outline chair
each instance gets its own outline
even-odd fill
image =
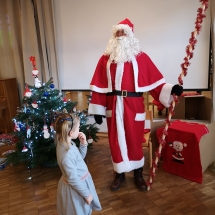
[[[155,112],[154,107],[155,105],[158,109],[158,115],[161,116],[162,116],[162,109],[163,109],[165,108],[165,114],[167,117],[168,113],[168,108],[166,108],[162,105],[159,101],[157,101],[152,98],[152,100],[149,100],[150,94],[151,93],[147,92],[146,97],[147,110],[150,110],[150,106],[152,106],[153,119],[154,118],[154,114]]]
[[[148,148],[149,160],[150,167],[152,167],[152,150],[151,133],[151,124],[153,121],[153,114],[151,110],[146,110],[145,113],[146,113],[145,122],[145,126],[144,131],[145,129],[144,135],[145,141],[146,142],[142,143],[142,147],[146,147]]]
[[[150,94],[149,92],[146,92],[146,98],[147,110],[150,110],[150,106],[152,106],[152,112],[154,118],[154,105],[153,100],[149,100]]]

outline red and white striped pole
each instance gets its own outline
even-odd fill
[[[205,12],[208,7],[208,1],[210,0],[200,0],[200,1],[202,5],[197,11],[197,15],[195,25],[195,29],[192,33],[191,31],[191,36],[189,40],[189,45],[186,46],[186,55],[182,64],[181,65],[182,71],[178,78],[179,85],[183,85],[183,77],[187,75],[188,66],[190,65],[189,61],[193,56],[193,51],[197,42],[196,36],[197,38],[197,36],[200,32],[202,25],[203,19],[206,17]],[[155,154],[155,158],[153,161],[152,166],[150,169],[149,177],[147,181],[147,190],[150,190],[152,184],[155,177],[155,172],[157,169],[157,165],[159,161],[161,154],[162,149],[166,143],[165,139],[167,134],[168,134],[168,129],[170,124],[171,118],[174,113],[174,110],[175,106],[178,102],[178,97],[174,95],[173,100],[169,108],[169,113],[166,119],[166,121],[164,129],[161,137],[159,141],[159,146],[156,151]]]

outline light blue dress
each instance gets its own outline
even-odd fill
[[[87,166],[83,160],[86,155],[87,151],[87,146],[80,145],[77,149],[76,145],[73,141],[68,151],[63,144],[57,144],[56,150],[57,154],[57,161],[62,173],[62,176],[58,183],[57,196],[57,209],[60,214],[65,215],[89,215],[92,213],[92,209],[96,210],[100,210],[102,209],[98,198],[92,178],[88,170]],[[91,193],[93,197],[93,200],[90,205],[87,204],[84,198],[87,198]]]

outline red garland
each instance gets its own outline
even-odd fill
[[[155,152],[156,157],[160,158],[161,156],[161,152],[157,149]],[[153,164],[155,162],[153,159]]]
[[[183,81],[181,77],[182,76],[179,76],[178,81],[180,85],[183,85]]]
[[[174,95],[173,97],[176,104],[180,103],[179,102],[179,101],[178,97]]]
[[[165,147],[166,141],[162,139],[160,139],[159,142],[160,145],[162,145],[162,147]]]
[[[195,38],[190,38],[189,43],[193,46],[195,46],[197,42],[197,39]],[[187,62],[188,64],[190,63],[188,62]]]
[[[169,127],[171,124],[171,122],[167,117],[165,120],[166,124],[168,124]],[[172,107],[171,106],[171,108],[172,108]]]
[[[163,133],[166,137],[168,135],[168,131],[164,129],[163,132]]]

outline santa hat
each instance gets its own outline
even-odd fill
[[[133,30],[134,26],[129,19],[125,18],[127,19],[125,19],[117,24],[118,25],[113,26],[112,33],[114,36],[115,34],[118,30],[122,30],[122,28],[128,37],[133,36]]]
[[[125,18],[127,19],[125,19],[122,21],[117,24],[120,25],[122,24],[123,25],[128,25],[132,30],[133,33],[133,28],[134,26],[129,19]]]

